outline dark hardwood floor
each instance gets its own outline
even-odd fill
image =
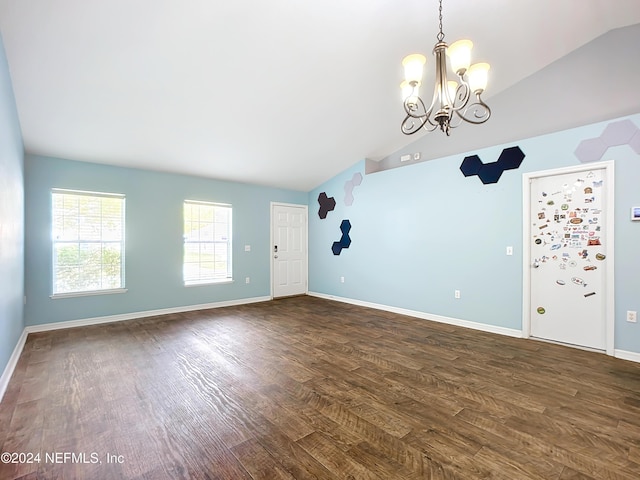
[[[598,354],[530,340],[515,339],[305,296],[256,304],[155,317],[30,335],[0,409],[0,452],[31,454],[32,463],[0,463],[0,479],[181,479],[479,479],[636,480],[640,478],[640,365]]]

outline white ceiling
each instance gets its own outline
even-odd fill
[[[400,134],[399,126],[403,116],[399,86],[402,76],[401,59],[408,53],[421,52],[430,57],[437,36],[437,0],[226,0],[0,0],[0,29],[7,54],[25,146],[27,153],[210,177],[308,191],[363,158],[380,159],[416,139]],[[473,61],[489,61],[492,70],[485,100],[502,91],[611,29],[640,23],[640,0],[443,0],[445,41],[467,37],[474,41]]]

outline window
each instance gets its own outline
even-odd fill
[[[184,251],[183,274],[185,285],[193,285],[228,281],[232,280],[232,205],[210,203],[186,200],[184,204]]]
[[[125,200],[124,195],[53,189],[52,195],[53,283],[53,296],[69,294],[98,293],[110,293],[123,290],[124,284],[124,230]]]

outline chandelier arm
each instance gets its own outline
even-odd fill
[[[458,110],[455,111],[458,117],[468,123],[475,124],[481,124],[487,121],[491,115],[491,109],[481,98],[481,94],[476,93],[476,101],[470,104],[468,104],[462,112]]]
[[[403,104],[404,105],[405,113],[410,117],[419,119],[425,116],[429,116],[430,111],[427,111],[424,103],[420,96],[411,96],[406,98]]]
[[[404,134],[409,135],[414,134],[423,129],[423,128],[429,132],[433,131],[438,125],[427,126],[432,122],[428,122],[428,117],[414,117],[407,115],[403,121],[401,125],[401,130]]]
[[[407,114],[401,125],[401,129],[403,133],[408,135],[413,134],[419,131],[423,128],[429,132],[433,130],[438,126],[432,122],[430,118],[433,107],[433,101],[428,111],[423,101],[418,95],[405,99],[404,104],[405,112]]]
[[[429,132],[434,130],[440,124],[432,122],[431,115],[436,101],[436,97],[434,93],[434,97],[429,108],[427,109],[421,97],[417,96],[409,97],[404,101],[404,108],[407,115],[406,116],[401,125],[402,132],[410,135],[423,128]],[[416,122],[410,120],[414,119],[419,121],[419,126],[416,127]]]
[[[453,111],[458,112],[465,109],[468,103],[470,96],[471,91],[468,83],[464,80],[463,76],[459,76],[460,82],[456,89],[451,108]]]
[[[453,115],[450,122],[449,123],[449,128],[452,129],[456,128],[462,124],[463,120],[458,111],[456,111],[456,115]]]

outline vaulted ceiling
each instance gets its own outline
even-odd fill
[[[399,126],[403,116],[399,85],[402,78],[401,58],[416,51],[428,56],[427,72],[434,66],[431,53],[438,29],[438,4],[436,0],[329,0],[317,1],[271,0],[38,0],[0,0],[0,29],[9,63],[26,153],[195,175],[308,191],[363,158],[380,159],[416,140],[401,134]],[[599,36],[615,28],[640,23],[639,0],[443,0],[443,24],[446,42],[468,37],[474,41],[473,60],[492,64],[486,101]]]

